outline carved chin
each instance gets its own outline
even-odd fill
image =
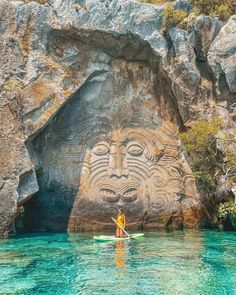
[[[107,188],[101,188],[100,191],[100,198],[106,202],[113,203],[117,203],[120,201],[127,203],[133,202],[137,199],[138,195],[137,189],[135,188],[129,188],[125,191],[122,193],[118,193],[111,189]]]

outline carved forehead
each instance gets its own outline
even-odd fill
[[[117,142],[124,143],[131,140],[137,140],[143,142],[144,144],[159,145],[177,145],[178,143],[177,138],[171,139],[168,135],[164,133],[162,129],[158,129],[156,130],[145,128],[147,129],[139,128],[124,128],[122,129],[118,129],[111,131],[109,131],[106,135],[104,139],[105,140],[109,142]]]

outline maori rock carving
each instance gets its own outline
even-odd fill
[[[121,207],[128,213],[129,221],[135,225],[140,225],[145,221],[146,224],[157,223],[162,226],[166,226],[169,220],[180,208],[182,199],[189,198],[193,199],[194,205],[198,206],[198,197],[193,176],[190,168],[185,161],[180,159],[180,154],[179,143],[175,129],[171,129],[166,123],[163,126],[155,130],[146,128],[122,128],[111,131],[104,135],[104,138],[93,145],[86,152],[80,180],[79,189],[70,218],[68,231],[76,231],[85,228],[93,222],[93,227],[101,226],[105,222],[109,222],[111,214],[115,214],[116,210]],[[89,203],[95,206],[91,211],[84,210],[86,207],[90,208]],[[188,191],[189,187],[189,183],[191,183],[191,192]],[[197,219],[192,222],[197,224]]]
[[[157,78],[147,64],[138,62],[128,62],[120,58],[110,64],[109,70],[92,77],[71,99],[56,115],[49,124],[32,142],[33,155],[38,166],[42,167],[43,174],[39,179],[39,192],[26,209],[26,215],[30,224],[34,224],[36,228],[56,229],[66,229],[70,232],[76,232],[82,230],[105,228],[112,224],[110,217],[115,215],[119,206],[124,208],[130,226],[160,227],[171,226],[176,227],[185,225],[195,227],[200,219],[199,213],[200,203],[191,169],[182,154],[176,126],[168,122],[168,116],[164,116],[162,103],[157,101],[154,84]]]

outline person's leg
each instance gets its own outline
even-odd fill
[[[117,227],[116,230],[116,237],[119,237],[119,227]]]
[[[122,237],[126,237],[126,235],[124,231],[122,229]]]

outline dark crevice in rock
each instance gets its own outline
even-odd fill
[[[173,216],[170,216],[170,217],[166,225],[167,228],[173,224]]]
[[[218,96],[219,100],[225,101],[227,97],[227,108],[230,109],[230,106],[234,103],[235,103],[236,94],[231,92],[229,88],[228,83],[227,83],[225,74],[222,70],[218,78],[218,83],[219,87],[220,95]]]
[[[216,82],[217,80],[213,71],[211,67],[208,62],[207,58],[204,53],[203,50],[203,48],[201,38],[198,33],[195,32],[195,37],[194,52],[196,57],[195,59],[195,63],[197,68],[199,72],[201,77],[201,82],[204,78],[212,84],[211,91],[212,89],[212,99],[213,97],[216,101]],[[199,94],[199,90],[196,94],[197,97]]]
[[[199,59],[197,55],[196,58],[196,66],[202,78],[206,79],[213,82],[214,85],[216,81],[216,79],[214,73],[211,68],[206,59]]]
[[[166,118],[172,122],[173,122],[178,125],[180,131],[182,132],[186,130],[184,123],[184,122],[180,113],[178,103],[176,98],[170,86],[171,82],[169,78],[163,74],[161,75],[163,76],[157,77],[157,82],[155,86],[156,96],[157,101],[159,106],[160,106],[159,113],[162,118]],[[168,99],[165,98],[168,97]]]
[[[164,36],[168,47],[168,53],[167,58],[169,63],[171,63],[171,61],[175,58],[176,54],[174,46],[171,38],[169,34],[167,33],[166,33],[162,36]]]

